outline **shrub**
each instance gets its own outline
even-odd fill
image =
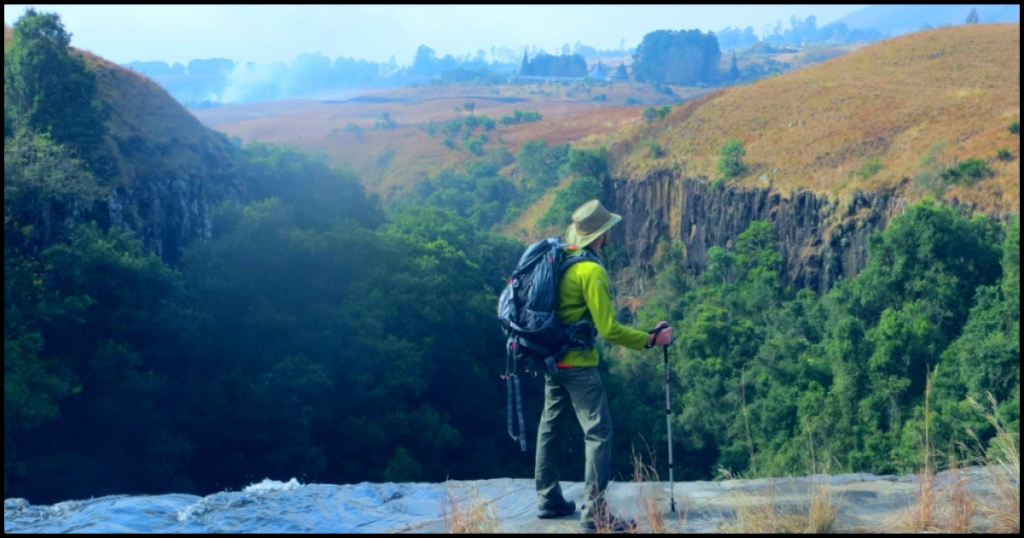
[[[379,130],[391,130],[397,128],[397,123],[393,120],[388,112],[384,112],[379,120],[374,123],[374,129]]]
[[[1011,124],[1008,128],[1008,129],[1010,133],[1015,135],[1019,135],[1019,120],[1011,123]]]
[[[536,111],[530,111],[524,112],[516,109],[513,114],[502,116],[498,121],[506,126],[526,122],[539,122],[542,118],[540,113]]]
[[[720,157],[717,164],[717,169],[720,179],[727,179],[739,176],[746,172],[746,167],[741,160],[745,155],[746,151],[742,142],[733,138],[729,138],[723,146],[721,150]]]
[[[664,148],[660,144],[656,143],[650,143],[649,148],[651,157],[657,159],[663,157],[665,154]]]
[[[850,177],[858,177],[865,180],[878,174],[884,167],[880,159],[875,158],[868,161],[861,166],[858,170],[851,172]]]
[[[987,164],[985,160],[978,158],[972,158],[961,162],[955,167],[944,170],[940,175],[946,184],[955,185],[961,184],[970,185],[985,177],[990,177],[994,174]]]
[[[657,107],[649,106],[644,109],[642,113],[643,118],[648,124],[656,120],[662,119],[668,115],[671,111],[671,105],[663,105],[665,106]]]
[[[1007,148],[1001,148],[997,150],[997,158],[1002,161],[1007,161],[1007,162],[1012,160],[1012,155]]]
[[[484,152],[483,147],[489,140],[486,134],[481,133],[478,138],[469,138],[465,140],[464,145],[470,152],[477,156],[483,156]]]
[[[421,124],[419,128],[433,138],[437,134],[438,130],[438,124],[433,121],[429,121],[425,124]]]

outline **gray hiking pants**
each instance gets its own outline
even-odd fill
[[[596,367],[560,369],[557,375],[545,374],[545,403],[539,426],[536,457],[536,486],[539,504],[558,503],[563,498],[557,466],[571,424],[570,415],[574,412],[584,434],[586,455],[584,505],[581,511],[581,521],[585,523],[595,519],[595,509],[604,508],[604,494],[609,481],[611,456],[612,428],[611,416],[603,384]]]

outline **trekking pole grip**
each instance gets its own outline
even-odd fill
[[[667,329],[668,327],[667,325],[663,325],[655,328],[649,331],[648,330],[648,334],[653,334],[654,336],[650,345],[645,345],[645,349],[649,349],[657,346],[653,343],[657,341],[657,335],[663,330]]]

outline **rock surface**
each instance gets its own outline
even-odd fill
[[[305,485],[267,481],[238,492],[220,493],[203,498],[188,495],[122,496],[61,503],[53,506],[33,506],[19,499],[5,500],[5,533],[121,533],[136,532],[157,533],[443,533],[446,529],[443,514],[450,494],[461,507],[471,507],[474,502],[493,511],[503,533],[580,533],[579,514],[558,520],[537,520],[533,481],[519,478],[437,484],[407,484]],[[678,507],[676,515],[668,514],[669,484],[662,482],[645,484],[613,483],[609,489],[610,506],[619,514],[637,519],[642,533],[650,530],[637,501],[642,488],[649,498],[656,498],[669,532],[711,533],[731,530],[738,507],[771,502],[782,511],[801,512],[824,485],[839,510],[834,532],[875,532],[892,530],[915,500],[920,490],[915,476],[900,478],[855,474],[787,479],[676,483],[673,492]],[[960,475],[966,490],[980,499],[989,493],[991,470],[973,468]],[[947,487],[959,479],[947,473],[935,481],[940,504]],[[580,503],[583,485],[579,483],[563,483],[565,496]],[[983,530],[985,522],[977,517],[974,522]]]

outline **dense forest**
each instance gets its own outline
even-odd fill
[[[494,232],[551,189],[558,189],[546,222],[555,234],[578,204],[602,194],[609,183],[608,152],[533,141],[516,154],[517,181],[502,176],[493,155],[424,180],[406,199],[385,208],[349,174],[296,150],[257,143],[233,149],[233,167],[247,195],[215,212],[211,237],[194,242],[170,265],[103,215],[115,178],[92,143],[107,127],[111,104],[97,101],[93,73],[68,47],[69,37],[56,16],[31,12],[18,22],[5,57],[5,307],[5,495],[39,503],[123,493],[212,493],[268,478],[330,483],[531,477],[534,457],[521,453],[505,432],[502,337],[494,310],[499,291],[525,245]],[[656,260],[657,286],[632,316],[635,327],[645,329],[665,318],[676,328],[677,342],[671,349],[678,479],[713,479],[720,471],[761,476],[845,471],[912,472],[922,463],[925,431],[934,450],[951,456],[995,434],[973,402],[994,402],[1005,426],[1019,432],[1019,218],[1006,222],[925,201],[908,209],[870,242],[868,269],[823,296],[787,287],[780,274],[783,261],[770,225],[757,221],[729,248],[714,248],[704,275],[681,271],[682,247],[665,242]],[[661,353],[604,349],[602,366],[616,426],[615,475],[629,480],[633,450],[666,466]],[[582,443],[578,436],[569,445],[562,476],[582,479]],[[542,400],[540,380],[527,380],[524,396],[534,428]],[[620,271],[630,262],[611,247],[607,262]]]

